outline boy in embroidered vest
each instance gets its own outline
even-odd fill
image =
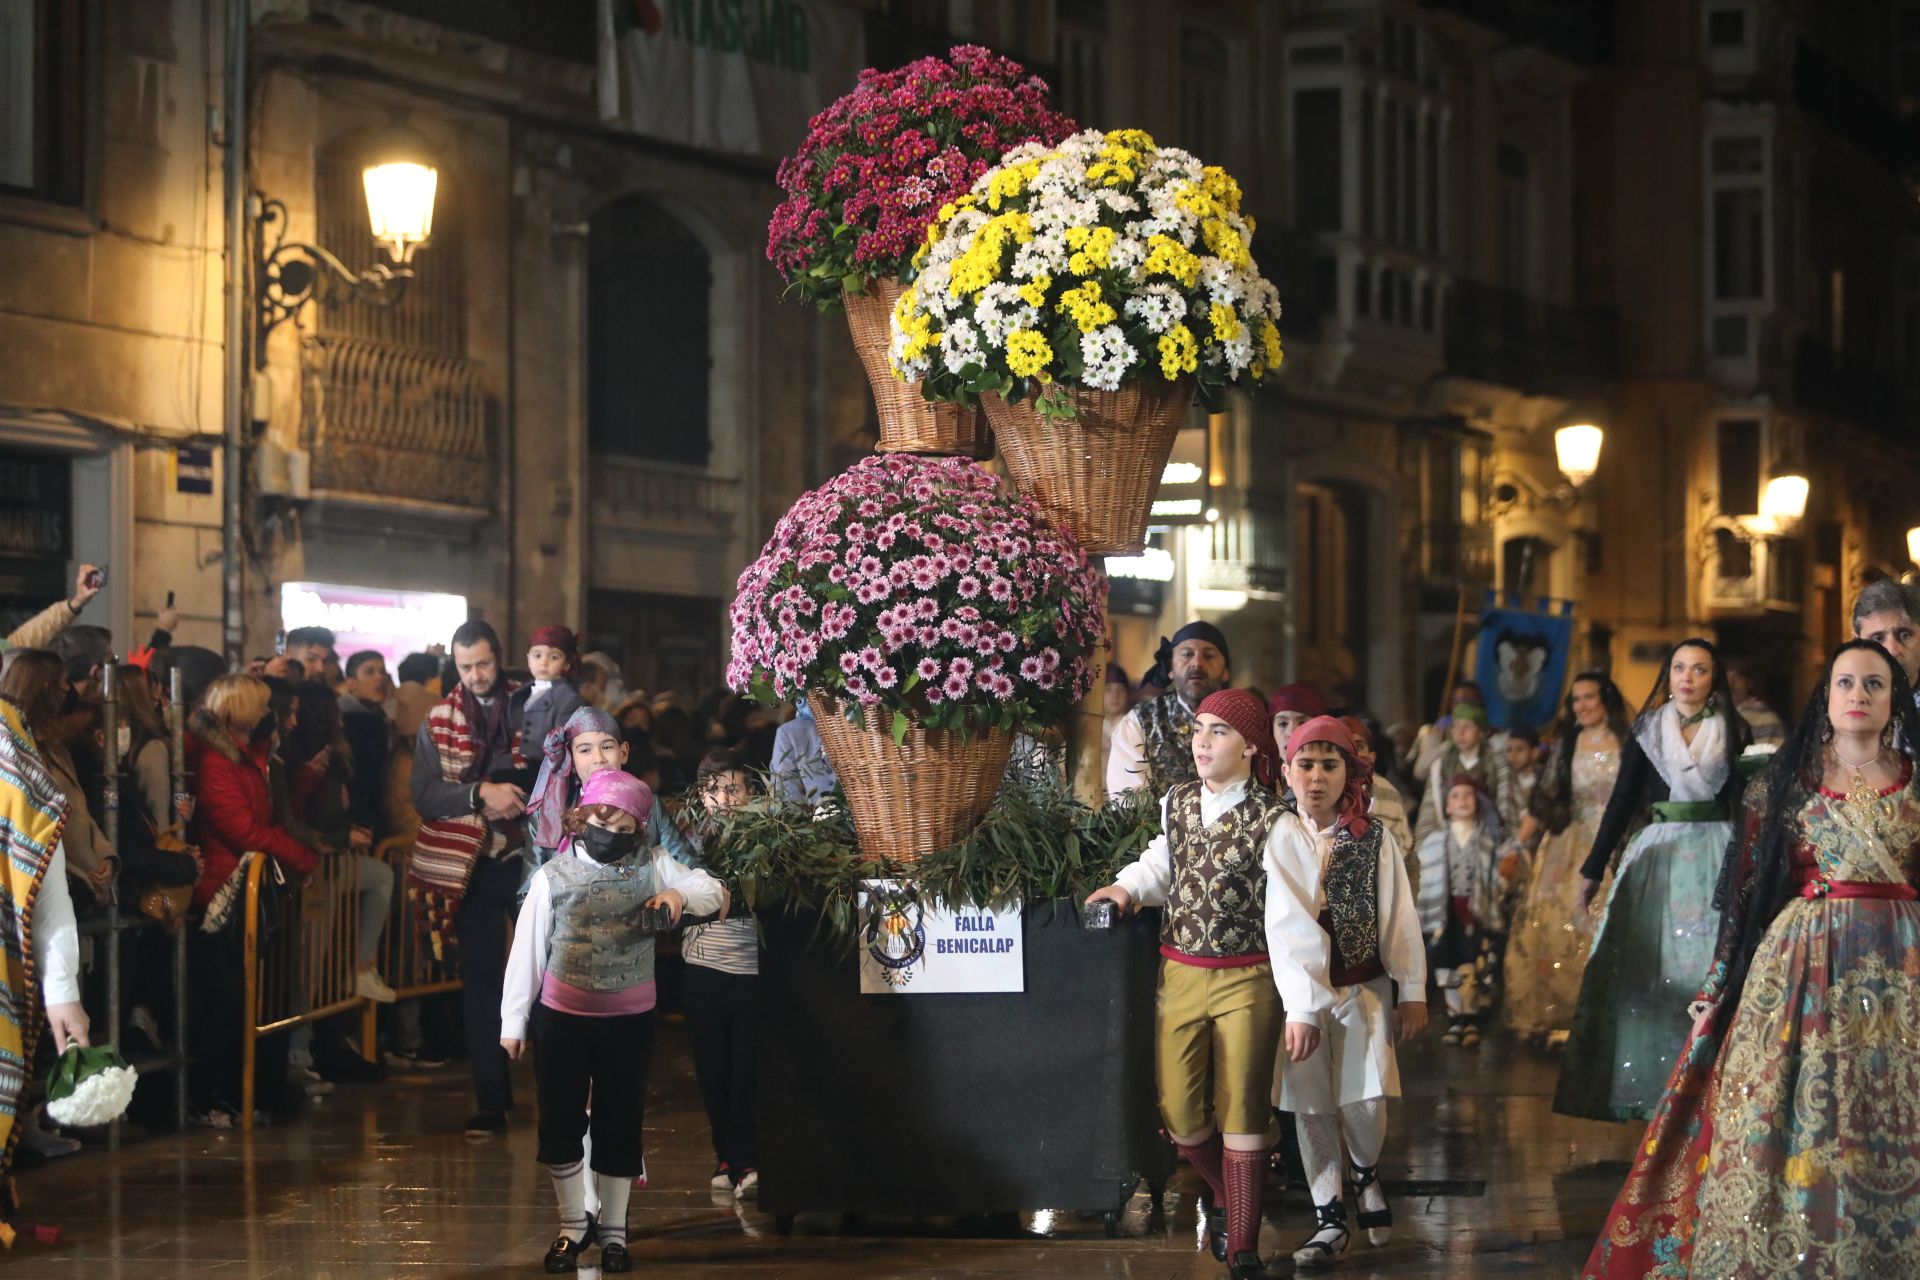
[[[1343,1140],[1347,1185],[1356,1200],[1358,1223],[1374,1245],[1385,1245],[1391,1236],[1392,1214],[1376,1175],[1385,1132],[1386,1099],[1400,1094],[1395,1044],[1426,1028],[1426,962],[1414,896],[1401,847],[1382,822],[1369,817],[1367,785],[1372,775],[1349,730],[1338,720],[1320,716],[1295,729],[1287,748],[1287,777],[1300,817],[1319,845],[1322,866],[1320,911],[1313,927],[1329,940],[1333,1006],[1328,1018],[1326,1050],[1284,1071],[1280,1082],[1278,1107],[1294,1114],[1302,1157],[1318,1218],[1315,1233],[1292,1255],[1298,1268],[1328,1267],[1346,1253],[1350,1240],[1341,1192]]]
[[[1313,842],[1299,820],[1268,788],[1277,758],[1265,703],[1249,690],[1221,690],[1198,705],[1192,751],[1197,780],[1174,785],[1162,799],[1163,833],[1109,885],[1089,897],[1118,903],[1120,909],[1165,905],[1161,977],[1156,1006],[1156,1051],[1160,1106],[1171,1139],[1208,1184],[1214,1206],[1225,1206],[1224,1240],[1220,1236],[1217,1208],[1208,1214],[1212,1248],[1236,1280],[1266,1274],[1257,1250],[1265,1172],[1273,1141],[1270,1111],[1276,1056],[1283,1040],[1290,1061],[1305,1062],[1319,1044],[1321,1015],[1334,1003],[1326,983],[1328,942],[1313,924],[1320,868]]]
[[[642,1172],[642,1128],[653,1032],[655,935],[641,922],[641,908],[666,906],[676,923],[684,911],[703,916],[721,909],[725,892],[715,879],[640,844],[639,834],[655,806],[645,783],[615,768],[594,773],[562,825],[569,843],[535,876],[519,915],[501,1003],[502,1048],[516,1061],[524,1056],[530,1035],[537,1044],[539,1160],[549,1166],[559,1204],[561,1230],[544,1257],[546,1273],[574,1272],[586,1245],[599,1241],[603,1272],[630,1271],[625,1215],[633,1179]],[[586,1208],[583,1138],[591,1125],[593,1182],[601,1207],[597,1223]]]

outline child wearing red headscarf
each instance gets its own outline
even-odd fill
[[[515,745],[516,763],[531,773],[539,769],[547,734],[566,725],[573,713],[585,704],[575,684],[581,670],[577,636],[566,627],[554,625],[538,628],[530,638],[526,663],[533,680],[513,693],[512,697],[523,702],[520,739]],[[523,785],[531,789],[533,779],[530,775]]]
[[[1091,900],[1165,908],[1155,1035],[1160,1106],[1167,1131],[1212,1193],[1207,1221],[1214,1253],[1236,1279],[1266,1275],[1258,1250],[1265,1170],[1274,1139],[1270,1106],[1273,1074],[1283,1039],[1291,1062],[1306,1061],[1318,1046],[1322,1015],[1333,1003],[1326,981],[1327,946],[1309,905],[1318,899],[1319,856],[1304,825],[1269,788],[1278,761],[1265,703],[1246,690],[1221,690],[1206,697],[1196,711],[1192,747],[1196,779],[1176,784],[1162,798],[1162,835]]]
[[[1330,948],[1329,983],[1335,1001],[1326,1019],[1326,1051],[1303,1063],[1289,1065],[1281,1075],[1277,1105],[1294,1114],[1303,1162],[1316,1208],[1316,1231],[1292,1256],[1301,1268],[1332,1265],[1350,1244],[1341,1189],[1343,1177],[1356,1202],[1357,1225],[1375,1246],[1388,1243],[1394,1218],[1376,1176],[1386,1123],[1386,1099],[1401,1094],[1395,1045],[1426,1026],[1426,958],[1404,852],[1386,825],[1369,815],[1370,766],[1343,722],[1321,715],[1296,728],[1287,746],[1286,777],[1302,821],[1315,840],[1321,864],[1319,908],[1314,926]]]

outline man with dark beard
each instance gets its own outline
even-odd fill
[[[1157,670],[1148,677],[1166,688],[1164,693],[1132,709],[1114,728],[1106,773],[1108,795],[1115,797],[1141,786],[1160,797],[1175,784],[1195,778],[1191,745],[1196,709],[1208,695],[1227,686],[1230,679],[1229,646],[1222,632],[1210,623],[1195,620],[1180,629],[1170,641],[1163,639],[1156,656]]]
[[[454,632],[451,648],[460,683],[429,712],[416,740],[411,778],[412,799],[423,822],[408,873],[408,895],[426,916],[430,940],[439,954],[450,931],[458,941],[466,1029],[478,1109],[466,1126],[469,1137],[486,1137],[504,1132],[512,1098],[505,1050],[501,1049],[499,1013],[506,960],[507,925],[523,870],[525,790],[512,782],[518,705],[502,669],[498,637],[484,621],[471,620]]]

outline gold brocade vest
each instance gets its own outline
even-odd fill
[[[1332,943],[1330,983],[1337,988],[1368,981],[1386,973],[1379,954],[1378,876],[1383,827],[1379,821],[1369,821],[1366,835],[1355,838],[1344,825],[1336,829],[1331,839],[1331,854],[1323,878],[1326,905],[1318,919]]]
[[[1174,785],[1167,799],[1167,835],[1174,871],[1161,941],[1187,955],[1203,959],[1227,959],[1268,953],[1264,924],[1267,883],[1263,852],[1275,825],[1289,811],[1276,796],[1250,781],[1242,799],[1206,826],[1200,805],[1204,784],[1197,780]]]
[[[1135,709],[1142,725],[1144,782],[1152,796],[1161,797],[1177,784],[1194,781],[1197,775],[1192,755],[1192,739],[1196,717],[1176,692],[1170,690]]]

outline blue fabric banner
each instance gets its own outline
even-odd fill
[[[1480,619],[1475,676],[1482,689],[1490,724],[1497,729],[1525,728],[1539,730],[1556,716],[1566,678],[1573,629],[1570,602],[1541,600],[1538,611],[1502,606],[1491,597]]]

